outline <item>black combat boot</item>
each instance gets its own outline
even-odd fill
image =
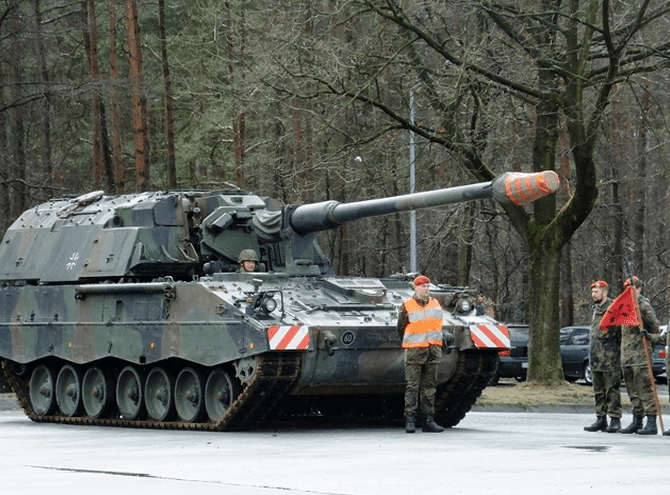
[[[656,415],[646,415],[647,420],[646,425],[641,429],[636,432],[637,434],[642,435],[657,435]]]
[[[664,436],[670,436],[670,429],[667,430],[661,434]]]
[[[406,433],[415,433],[416,429],[416,425],[415,424],[416,420],[416,416],[412,413],[408,413],[406,416],[406,425],[405,427]]]
[[[422,429],[423,432],[443,432],[444,428],[437,424],[434,419],[433,415],[426,415],[425,421],[424,425]]]
[[[643,427],[642,422],[643,417],[640,415],[634,414],[632,423],[626,428],[620,430],[620,433],[627,434],[631,434],[636,432]]]
[[[589,426],[584,427],[584,431],[593,432],[601,431],[605,431],[608,426],[606,416],[597,416],[597,420]]]
[[[618,418],[611,418],[609,426],[607,427],[605,431],[609,433],[615,433],[620,431],[621,430],[621,426],[620,419]]]

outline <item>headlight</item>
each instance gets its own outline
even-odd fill
[[[471,302],[470,300],[466,298],[467,299],[462,299],[460,302],[460,310],[464,313],[468,313],[471,311],[472,307]]]
[[[277,306],[277,302],[274,299],[272,295],[266,295],[263,300],[261,304],[264,311],[269,314],[270,313],[275,310]]]

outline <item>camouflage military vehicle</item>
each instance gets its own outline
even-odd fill
[[[317,232],[358,218],[493,196],[520,204],[556,190],[557,177],[546,175],[506,176],[492,182],[349,204],[329,202],[290,207],[238,190],[210,192],[152,192],[111,197],[97,191],[74,199],[56,199],[26,211],[8,230],[0,247],[0,357],[6,378],[28,416],[36,421],[166,428],[225,430],[253,428],[269,416],[281,413],[362,414],[371,411],[378,415],[401,418],[404,386],[403,352],[395,329],[399,305],[413,293],[407,279],[337,278],[315,239]],[[498,352],[510,344],[506,329],[488,317],[476,317],[465,291],[437,285],[431,293],[445,301],[444,330],[453,335],[453,350],[442,358],[436,419],[448,427],[462,419],[496,370]],[[236,260],[243,249],[253,249],[260,259],[257,273],[239,273]]]

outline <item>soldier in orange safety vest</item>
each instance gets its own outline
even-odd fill
[[[430,296],[430,280],[425,276],[418,276],[413,280],[414,296],[404,302],[400,307],[397,328],[405,353],[405,376],[407,384],[405,395],[405,420],[407,433],[414,433],[416,428],[417,413],[419,409],[424,419],[422,432],[442,432],[443,428],[434,421],[435,406],[435,398],[438,367],[442,352],[442,321],[443,313],[440,303]]]

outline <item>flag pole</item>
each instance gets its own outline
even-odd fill
[[[663,420],[657,389],[653,372],[651,359],[648,342],[649,342],[644,336],[640,335],[642,345],[644,350],[648,373],[654,398],[654,401],[661,428],[661,432],[665,430]],[[639,305],[637,298],[637,294],[633,281],[632,267],[630,261],[626,259],[627,266],[630,280],[630,284],[634,301],[634,307],[637,314],[638,321],[642,322],[642,328],[644,328],[644,324],[641,315]]]

